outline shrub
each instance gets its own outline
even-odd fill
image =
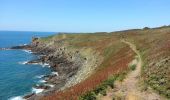
[[[106,85],[111,87],[113,90],[114,86],[114,80],[116,79],[112,78],[105,81],[105,83]]]
[[[96,96],[94,92],[88,92],[88,93],[80,97],[79,100],[96,100]]]
[[[102,92],[101,90],[101,94],[104,96],[108,95],[106,94],[106,90],[103,90]]]
[[[166,93],[166,97],[169,98],[170,98],[170,91],[169,89]]]
[[[130,66],[131,71],[132,70],[135,70],[136,69],[136,65],[134,64]]]
[[[106,86],[102,85],[98,86],[94,91],[94,92],[96,95],[100,93],[106,89]]]
[[[142,29],[146,30],[151,29],[149,27],[145,27]]]
[[[117,78],[117,80],[122,81],[123,81],[124,78],[125,80],[125,77],[127,73],[128,72],[124,72],[120,74],[119,74]]]

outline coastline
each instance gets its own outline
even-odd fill
[[[56,85],[57,84],[55,84],[51,82],[50,83],[50,79],[53,79],[57,77],[58,76],[58,72],[52,68],[50,64],[49,65],[49,61],[52,65],[52,61],[51,63],[49,60],[47,64],[46,57],[48,56],[47,52],[46,54],[42,53],[47,51],[46,50],[42,50],[40,53],[39,50],[35,49],[37,48],[31,44],[27,44],[29,45],[12,46],[14,47],[6,48],[0,48],[0,50],[21,50],[28,53],[33,53],[31,54],[37,55],[38,58],[33,60],[21,62],[17,62],[20,64],[30,64],[41,65],[43,67],[48,67],[53,70],[52,71],[50,74],[38,76],[36,77],[42,80],[40,81],[36,84],[32,86],[32,91],[29,93],[22,96],[18,96],[9,98],[9,100],[16,100],[14,99],[21,100],[26,100],[24,99],[33,100],[38,94],[42,95],[46,95],[49,91],[53,91],[57,89],[54,89]]]
[[[61,44],[61,41],[55,41],[55,44],[48,45],[50,44],[43,42],[41,42],[39,38],[32,38],[32,40],[31,44],[27,45],[17,46],[9,48],[10,49],[19,49],[29,53],[31,53],[38,56],[38,58],[30,61],[24,62],[21,63],[24,64],[38,64],[50,67],[51,71],[52,70],[51,74],[41,76],[41,78],[43,82],[40,84],[34,85],[32,90],[35,91],[24,96],[22,96],[23,99],[30,100],[40,99],[44,97],[59,91],[61,91],[74,85],[79,83],[87,78],[95,69],[100,63],[99,59],[100,60],[101,60],[97,53],[92,50],[85,48],[79,49],[71,48],[73,49],[67,48],[69,46]]]

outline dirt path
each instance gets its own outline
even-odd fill
[[[112,100],[113,98],[113,97],[117,100],[166,100],[162,98],[157,94],[155,93],[150,89],[149,89],[146,91],[141,91],[140,87],[138,82],[139,82],[141,72],[142,62],[142,61],[139,51],[137,51],[136,46],[129,42],[123,40],[121,41],[128,45],[129,45],[132,50],[136,53],[136,59],[135,59],[130,63],[136,64],[136,69],[133,71],[129,72],[129,73],[123,81],[123,82],[116,81],[115,84],[115,89],[108,89],[107,91],[107,95],[100,98],[100,100]]]

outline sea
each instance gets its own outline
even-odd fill
[[[51,69],[48,67],[50,66],[38,64],[34,65],[29,64],[25,64],[26,62],[37,58],[37,56],[33,54],[29,51],[25,50],[0,50],[0,100],[22,100],[22,96],[23,96],[30,93],[37,93],[42,91],[34,88],[32,87],[37,84],[41,84],[45,81],[42,80],[42,76],[45,75],[52,73]],[[0,48],[6,48],[14,46],[30,44],[31,42],[31,38],[34,37],[44,37],[56,34],[56,32],[35,32],[17,31],[0,31]]]

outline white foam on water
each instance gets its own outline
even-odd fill
[[[41,63],[29,63],[32,65],[41,65]]]
[[[45,63],[41,63],[42,67],[49,67],[49,64]]]
[[[22,50],[27,53],[32,53],[31,50]]]
[[[37,94],[40,93],[44,91],[44,89],[40,89],[32,88],[32,92]]]
[[[52,72],[52,75],[57,75],[58,77],[58,72]]]
[[[50,68],[52,66],[48,65],[50,66],[46,66]]]
[[[30,63],[33,65],[41,65],[43,67],[50,67],[49,64],[40,62],[41,63]]]
[[[41,63],[43,62],[37,63],[27,63],[30,61],[21,61],[23,62],[19,62],[19,64],[23,64],[23,65],[27,64],[36,65],[41,65],[43,67],[49,67],[50,69],[50,65],[47,63]]]
[[[39,75],[34,77],[38,78],[41,78],[45,76],[46,75]]]
[[[26,100],[20,96],[16,96],[16,97],[9,98],[8,100]]]
[[[28,61],[22,61],[24,62],[19,62],[19,64],[23,64],[24,65],[28,63]]]
[[[40,80],[39,83],[43,83],[48,82],[44,80]]]

